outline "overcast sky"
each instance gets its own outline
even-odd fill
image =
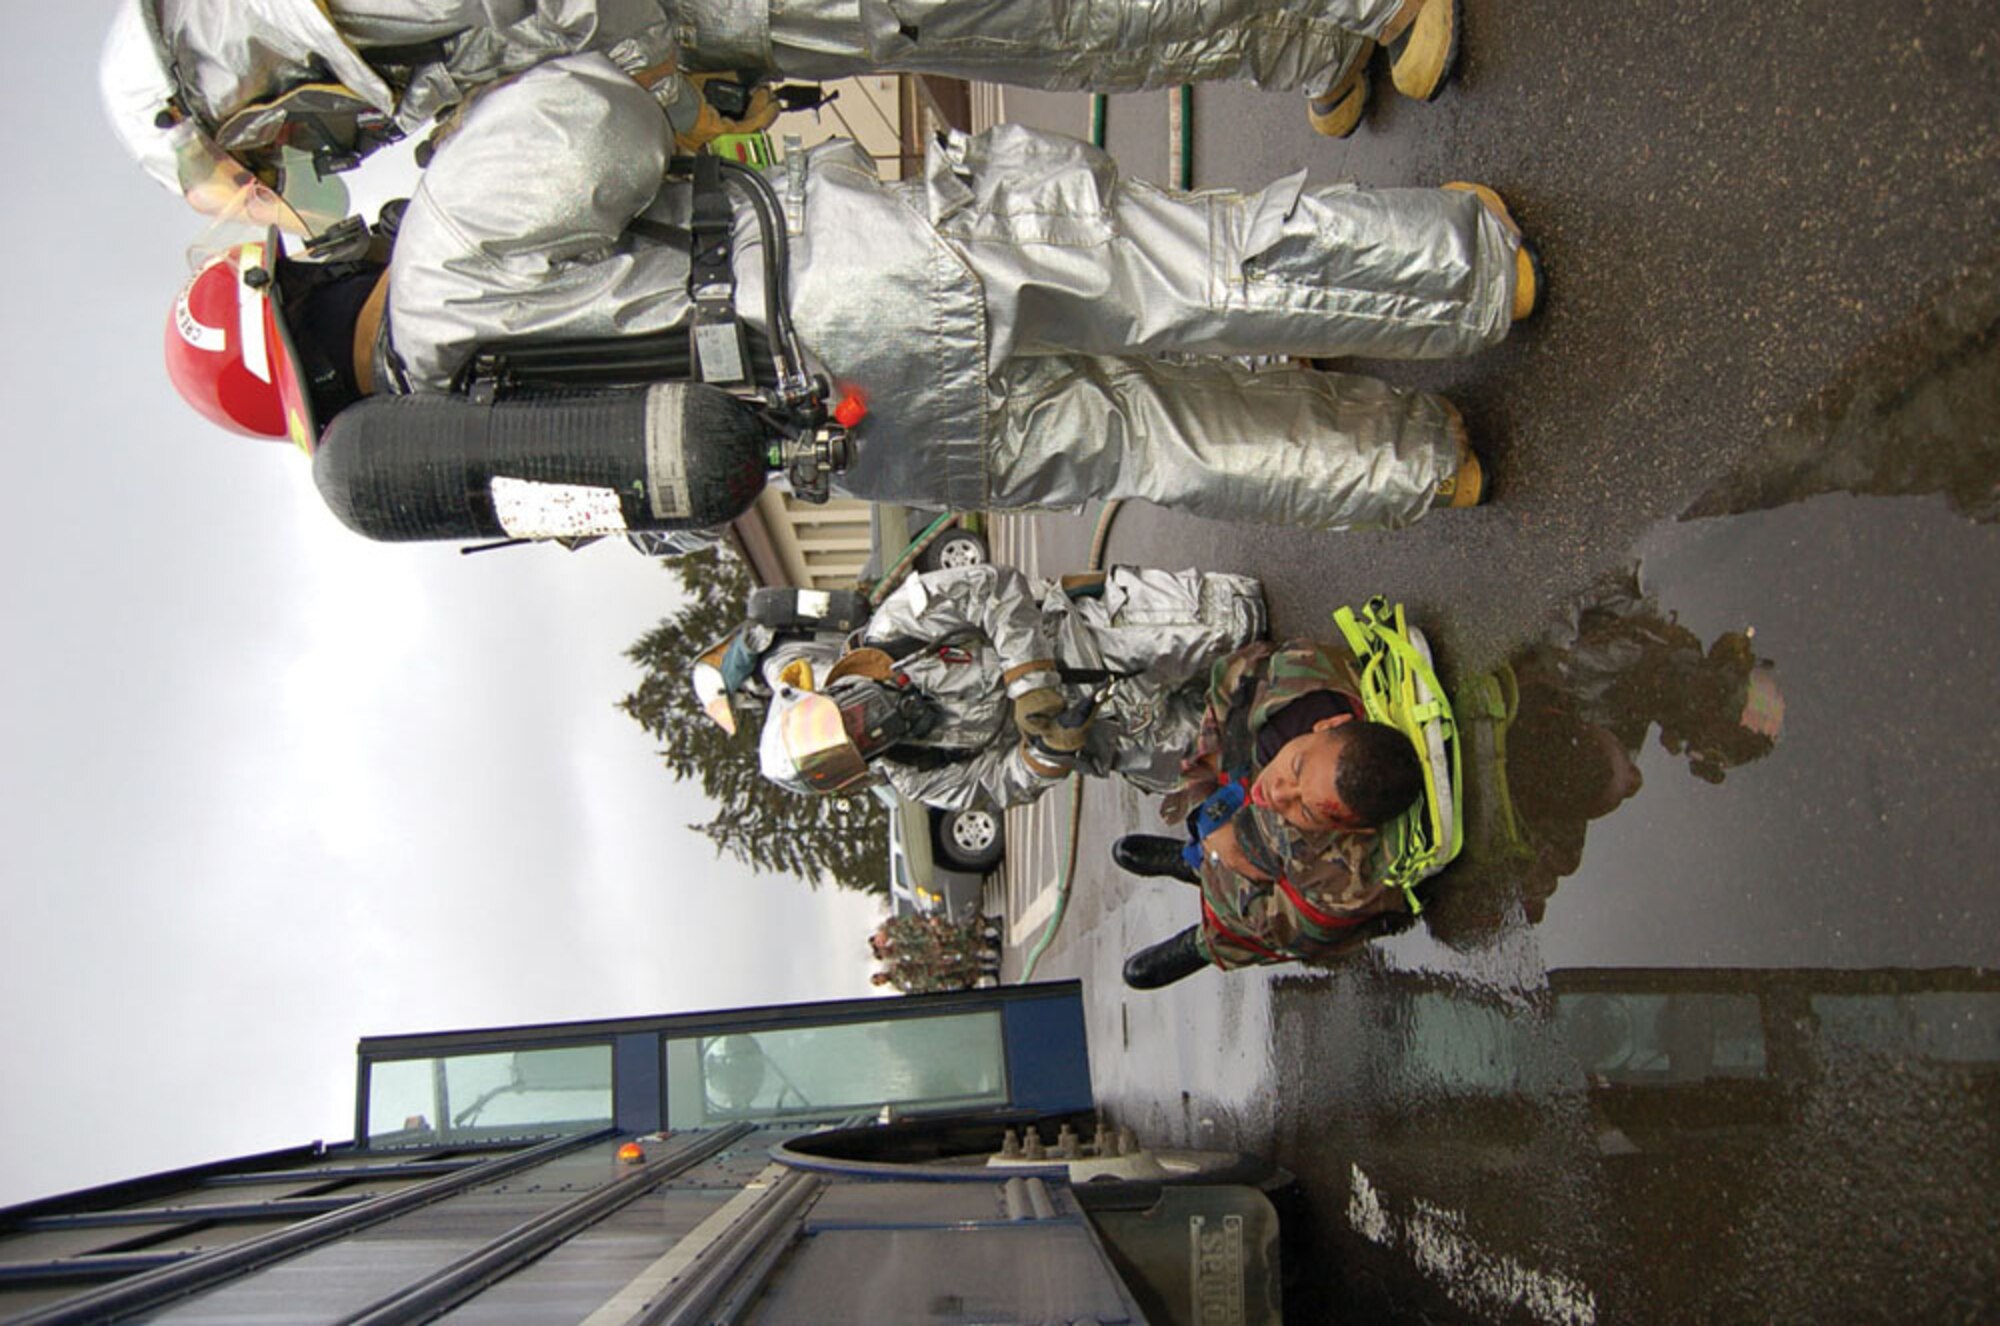
[[[711,811],[658,765],[648,736],[612,706],[637,677],[620,652],[672,605],[672,577],[622,546],[459,555],[450,546],[377,546],[345,531],[323,506],[296,451],[216,431],[182,405],[163,376],[162,331],[200,221],[125,158],[97,107],[96,61],[111,2],[11,6],[3,91],[12,157],[3,220],[10,284],[0,390],[7,418],[0,610],[7,631],[0,703],[0,883],[0,1204],[154,1170],[351,1132],[352,1044],[361,1035],[867,994],[864,936],[878,916],[870,899],[749,874],[684,827]]]

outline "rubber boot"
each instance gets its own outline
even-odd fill
[[[1439,398],[1448,414],[1448,425],[1459,461],[1453,472],[1439,479],[1432,502],[1433,508],[1467,508],[1484,503],[1488,494],[1488,486],[1482,461],[1470,446],[1469,434],[1462,415],[1453,404]]]
[[[1200,883],[1199,876],[1183,859],[1181,841],[1160,835],[1129,834],[1120,837],[1113,844],[1112,853],[1114,861],[1121,869],[1134,875],[1175,878],[1190,883]]]
[[[1418,12],[1396,36],[1385,42],[1390,62],[1392,83],[1401,94],[1423,101],[1434,100],[1447,82],[1458,53],[1461,0],[1425,0]]]
[[[1168,939],[1140,950],[1128,957],[1123,967],[1123,979],[1128,987],[1141,990],[1157,989],[1178,981],[1210,965],[1198,942],[1198,927],[1191,926]]]
[[[1361,123],[1370,89],[1367,68],[1375,47],[1373,42],[1364,42],[1360,51],[1325,94],[1308,100],[1309,123],[1320,134],[1339,139],[1350,137]]]
[[[1516,269],[1517,281],[1511,309],[1511,321],[1518,322],[1530,317],[1539,305],[1542,281],[1542,269],[1538,252],[1533,244],[1526,239],[1503,199],[1490,187],[1467,181],[1454,181],[1441,186],[1446,189],[1471,192],[1491,214],[1496,217],[1517,242]]]

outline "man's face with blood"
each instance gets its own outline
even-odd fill
[[[1341,755],[1349,734],[1341,730],[1353,720],[1346,715],[1324,718],[1309,731],[1284,744],[1258,775],[1249,793],[1251,803],[1274,811],[1295,828],[1309,834],[1362,830],[1371,826],[1342,802],[1336,790],[1341,772]]]

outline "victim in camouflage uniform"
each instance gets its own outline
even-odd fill
[[[1296,829],[1273,810],[1245,803],[1233,818],[1239,847],[1251,863],[1272,877],[1270,882],[1248,879],[1207,853],[1201,865],[1202,920],[1198,945],[1211,962],[1225,969],[1331,955],[1367,937],[1361,923],[1380,914],[1407,910],[1399,890],[1380,883],[1379,835],[1369,830],[1309,834]],[[1209,796],[1233,780],[1248,785],[1263,768],[1257,757],[1258,735],[1292,702],[1317,691],[1339,691],[1362,713],[1351,654],[1343,645],[1294,640],[1283,645],[1256,643],[1232,653],[1213,669],[1201,735],[1192,755],[1183,763],[1180,787],[1163,801],[1162,814],[1171,823],[1187,822]]]

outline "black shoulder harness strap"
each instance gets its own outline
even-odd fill
[[[700,380],[723,387],[747,382],[750,375],[742,326],[735,314],[735,277],[732,260],[734,212],[722,174],[722,159],[706,152],[693,158],[692,233],[688,287],[693,309],[692,341],[694,365]]]

